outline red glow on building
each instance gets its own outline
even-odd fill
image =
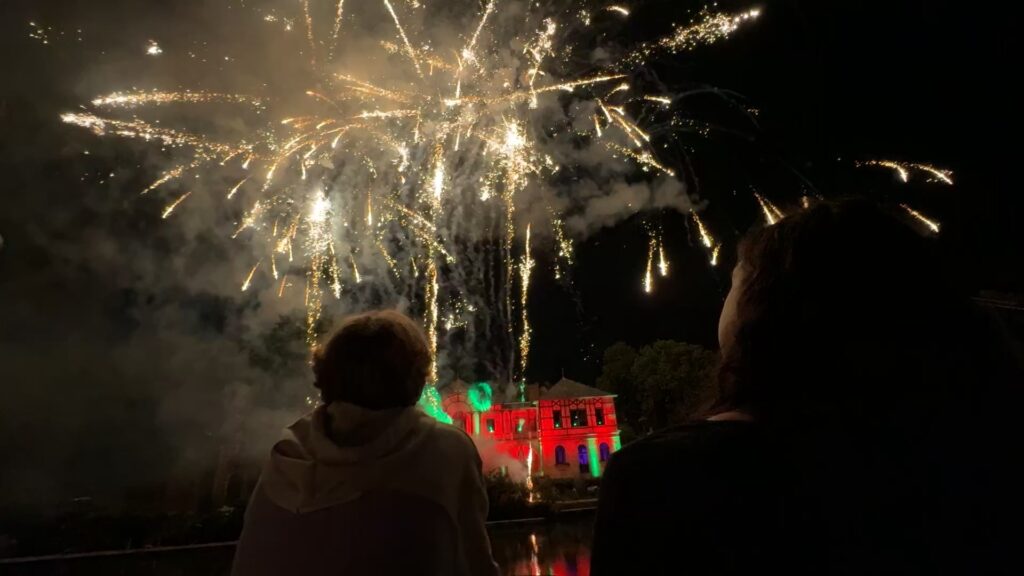
[[[525,402],[492,403],[486,410],[476,410],[469,396],[469,386],[457,380],[441,390],[443,408],[457,426],[474,436],[495,441],[498,451],[525,464],[531,462],[530,475],[554,478],[600,477],[609,458],[620,446],[613,394],[564,378],[550,388],[542,389],[536,385],[527,386]]]

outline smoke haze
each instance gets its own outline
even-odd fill
[[[136,141],[101,137],[59,122],[58,117],[101,94],[138,88],[194,89],[274,96],[283,107],[311,77],[292,55],[304,48],[298,21],[287,34],[282,3],[184,2],[150,5],[122,0],[102,3],[15,3],[4,18],[4,54],[24,54],[5,63],[5,85],[0,95],[0,155],[4,176],[0,207],[0,372],[4,395],[0,408],[0,506],[54,511],[69,498],[87,496],[104,505],[120,506],[126,494],[204,471],[223,444],[241,436],[248,454],[259,458],[284,424],[306,409],[311,390],[303,333],[302,286],[295,281],[284,298],[276,298],[277,284],[260,276],[244,294],[239,284],[261,255],[250,241],[232,239],[246,198],[232,204],[222,198],[237,174],[204,173],[141,197],[139,191],[188,154]],[[552,252],[551,213],[562,213],[567,231],[577,242],[636,213],[666,208],[684,213],[691,208],[683,182],[667,177],[636,178],[636,167],[564,131],[546,138],[544,151],[556,164],[570,166],[554,181],[534,180],[516,195],[518,240],[529,221],[540,253]],[[503,325],[493,314],[480,314],[440,346],[441,379],[501,376],[509,371]],[[449,271],[447,291],[469,293],[488,292],[495,276],[494,242],[501,234],[493,213],[454,208],[446,216],[447,234],[466,243],[463,268]],[[325,327],[341,315],[368,307],[391,306],[415,312],[419,286],[394,289],[372,281],[390,275],[382,259],[364,258],[366,247],[342,245],[341,253],[353,253],[372,288],[357,287],[325,308]],[[379,10],[352,4],[337,68],[371,77],[380,64],[361,57],[384,40],[395,41],[393,25]],[[418,40],[455,52],[477,15],[479,2],[469,1],[402,21],[409,30],[431,32]],[[258,114],[215,106],[212,113],[183,119],[179,110],[148,110],[146,117],[170,126],[183,121],[210,134],[237,136],[267,121]],[[538,125],[576,126],[592,116],[591,103],[552,94],[539,99]],[[508,65],[496,69],[495,82],[523,67],[522,46],[510,43],[494,50]],[[479,182],[471,168],[452,175],[451,194],[479,194]],[[495,27],[512,26],[523,17],[523,2],[511,2],[495,16]],[[167,221],[159,217],[168,200],[187,190],[194,193]],[[338,189],[356,182],[345,166],[333,166]],[[490,292],[467,300],[484,312],[497,299]],[[608,58],[604,48],[579,55],[584,64]],[[156,57],[144,53],[153,42],[163,51]],[[254,20],[265,27],[254,34]]]

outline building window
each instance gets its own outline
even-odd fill
[[[555,451],[555,461],[556,465],[567,465],[566,457],[566,453],[565,448],[561,445],[557,445]]]
[[[586,445],[579,445],[577,450],[578,452],[579,469],[581,474],[589,472],[589,461],[587,449]]]
[[[610,456],[610,452],[609,447],[607,443],[601,443],[599,447],[600,462],[606,462]]]
[[[487,431],[490,433],[494,433],[495,431],[495,420],[493,419],[487,419],[486,422]]]
[[[571,426],[575,428],[576,427],[583,427],[587,426],[587,415],[585,409],[571,409],[570,412]]]
[[[562,428],[561,410],[553,410],[552,412],[554,428],[558,429]]]
[[[595,419],[596,425],[602,426],[605,423],[604,418],[603,409],[599,408],[595,408]]]

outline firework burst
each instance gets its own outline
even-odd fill
[[[628,76],[648,60],[724,39],[759,15],[757,9],[732,15],[705,11],[666,37],[629,50],[597,69],[581,62],[572,34],[602,13],[617,24],[627,19],[631,9],[616,4],[578,12],[520,1],[489,0],[464,25],[467,35],[453,43],[448,21],[433,25],[423,5],[386,0],[346,5],[342,0],[304,0],[287,4],[295,13],[256,12],[252,21],[274,23],[275,34],[302,35],[290,67],[304,69],[310,80],[286,93],[242,94],[197,89],[120,91],[95,98],[90,109],[61,116],[64,121],[104,135],[143,140],[186,153],[188,158],[164,171],[143,193],[178,187],[185,177],[203,175],[203,181],[218,181],[218,171],[234,174],[219,193],[245,207],[233,235],[252,244],[257,262],[244,278],[241,290],[295,297],[301,292],[285,290],[301,279],[309,343],[317,338],[320,317],[328,301],[373,288],[381,300],[417,302],[435,359],[430,375],[436,380],[444,328],[474,331],[469,311],[483,311],[501,320],[508,340],[507,380],[524,380],[530,349],[529,284],[534,263],[526,212],[532,202],[546,204],[558,276],[573,262],[573,247],[559,210],[543,196],[552,175],[577,160],[565,154],[565,139],[584,139],[625,170],[638,170],[669,179],[679,171],[658,157],[651,134],[634,119],[646,107],[665,110],[674,101],[666,95],[635,93]],[[152,110],[178,107],[203,120],[235,108],[246,129],[232,136],[194,128],[204,122],[177,124],[145,119]],[[663,245],[651,238],[645,286],[650,292],[654,265],[663,277],[669,272]],[[345,20],[354,12],[380,23],[381,37],[370,40]],[[719,248],[696,212],[691,215],[714,265]],[[165,205],[164,218],[181,209],[191,190]],[[479,248],[493,233],[495,252],[481,257]],[[578,108],[586,129],[571,120]],[[569,120],[560,120],[551,111],[560,109]],[[376,54],[356,52],[374,45]],[[277,69],[267,64],[268,81]]]

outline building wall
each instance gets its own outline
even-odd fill
[[[483,412],[474,412],[463,392],[444,397],[443,408],[453,419],[453,424],[475,437],[494,440],[494,450],[525,464],[531,449],[533,453],[531,475],[568,479],[598,477],[603,473],[609,456],[619,448],[619,435],[613,398],[609,396],[559,399],[543,399],[531,402],[498,404]],[[492,454],[483,455],[485,460],[494,460]],[[564,451],[564,459],[559,459],[560,449]]]
[[[608,457],[619,448],[619,435],[615,415],[614,402],[611,397],[589,397],[583,398],[540,400],[539,405],[541,442],[542,446],[542,471],[545,476],[553,478],[584,478],[599,477],[604,471]],[[564,459],[560,459],[560,448],[564,455]],[[575,420],[573,411],[578,411]]]

